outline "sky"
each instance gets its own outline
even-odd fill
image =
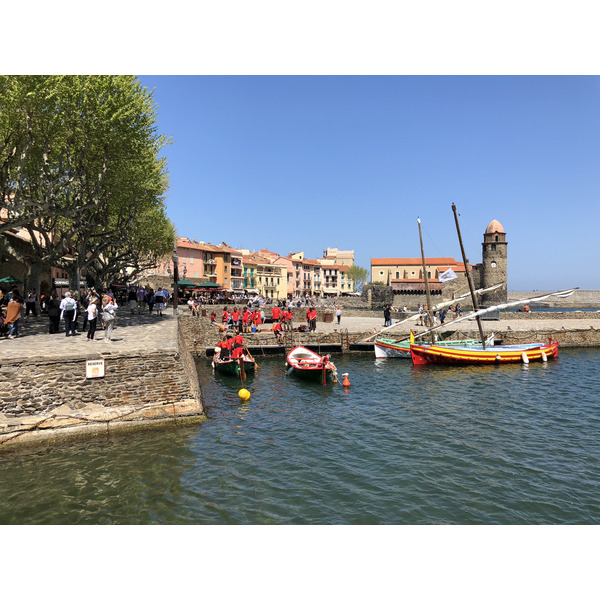
[[[320,258],[327,247],[355,251],[355,263],[369,271],[372,257],[420,257],[417,218],[421,217],[425,256],[462,259],[451,207],[456,203],[466,255],[471,265],[481,262],[483,232],[494,218],[502,224],[508,237],[508,291],[600,288],[594,262],[599,228],[600,156],[600,80],[599,76],[334,76],[209,76],[141,76],[140,81],[153,92],[158,109],[158,130],[173,139],[166,150],[170,179],[166,209],[180,236],[255,250],[265,248],[283,255],[304,250],[306,258]]]

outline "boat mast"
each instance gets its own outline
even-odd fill
[[[422,265],[424,276],[425,288],[426,292],[427,308],[429,328],[433,328],[435,324],[434,325],[431,306],[432,307],[429,284],[428,277],[428,273],[426,267],[424,251],[422,237],[421,226],[421,222],[419,217],[418,220],[418,225],[421,251]],[[431,331],[431,339],[432,343],[435,342],[435,334]]]
[[[477,297],[475,293],[470,271],[468,259],[466,257],[461,235],[456,207],[454,203],[452,203],[452,208],[454,215],[457,232],[463,260],[465,267],[465,271],[471,294],[474,311],[477,312],[479,308]],[[477,314],[476,319],[478,325],[482,346],[485,351],[485,339],[481,321],[479,316]]]

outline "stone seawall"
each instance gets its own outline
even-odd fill
[[[60,359],[38,357],[14,358],[2,361],[0,369],[0,451],[27,444],[49,443],[68,437],[107,436],[115,432],[200,422],[205,419],[194,360],[185,346],[183,339],[175,326],[176,339],[163,351],[121,351],[117,354],[77,357],[77,353]],[[100,378],[86,378],[86,361],[91,358],[104,360],[105,375]]]

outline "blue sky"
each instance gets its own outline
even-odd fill
[[[600,187],[600,77],[588,76],[140,76],[143,85],[154,90],[161,131],[174,139],[166,151],[170,174],[167,208],[179,234],[204,241],[254,249],[267,248],[281,254],[303,250],[308,258],[320,258],[326,246],[355,250],[356,263],[369,270],[371,257],[418,257],[420,252],[416,219],[421,217],[426,255],[461,258],[450,204],[456,203],[469,262],[480,262],[483,233],[491,219],[500,220],[507,234],[509,258],[509,291],[600,287],[594,264],[600,213],[598,202]]]

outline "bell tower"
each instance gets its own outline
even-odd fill
[[[489,287],[499,283],[504,283],[504,285],[496,290],[487,294],[482,295],[481,306],[485,307],[500,303],[507,302],[507,249],[506,234],[502,226],[495,218],[488,226],[484,234],[484,240],[482,246],[482,274],[481,287]]]

